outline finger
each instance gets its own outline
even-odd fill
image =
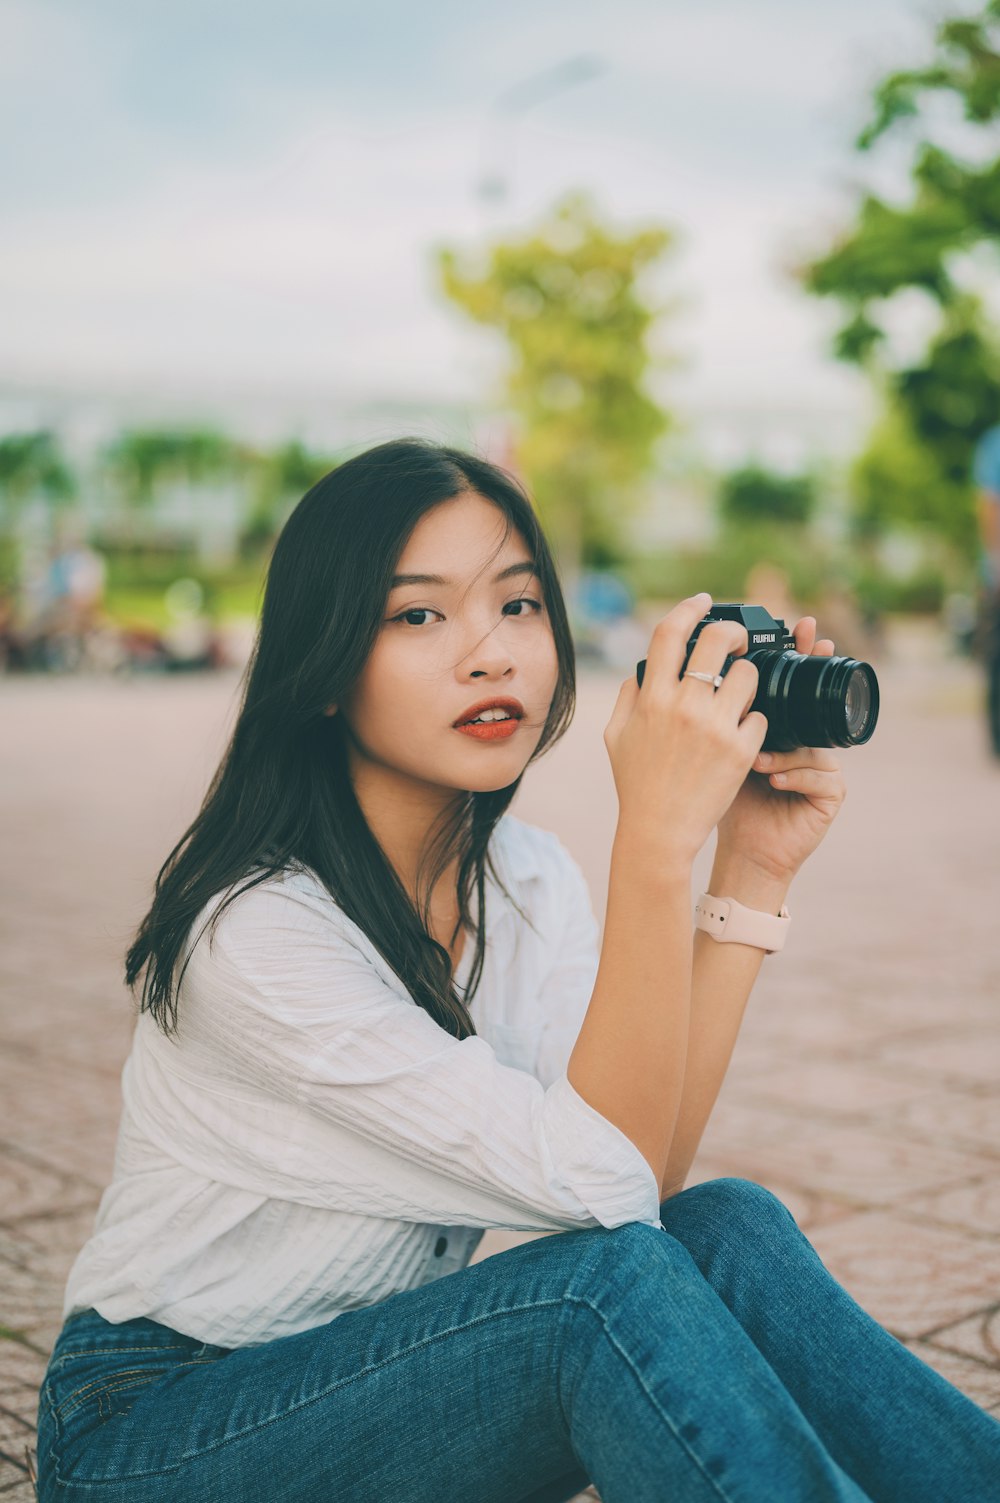
[[[742,743],[747,759],[748,764],[751,765],[767,733],[768,723],[766,716],[759,711],[749,711],[741,721],[738,730],[738,738]]]
[[[753,703],[759,686],[759,672],[755,665],[739,656],[732,664],[724,676],[723,682],[718,691],[721,703],[730,707],[735,712],[738,722],[743,719]]]
[[[817,622],[814,616],[805,616],[799,620],[793,630],[793,634],[795,642],[795,650],[804,655],[811,655],[816,638]]]
[[[754,765],[756,770],[771,772],[776,771],[784,771],[801,766],[809,766],[828,771],[838,771],[840,765],[837,752],[830,748],[816,748],[801,747],[785,752],[769,751],[760,753]]]
[[[821,639],[815,645],[812,655],[832,656],[834,652],[834,642],[830,639]]]
[[[778,790],[798,793],[807,797],[813,802],[829,802],[839,804],[843,799],[845,791],[843,780],[838,772],[799,767],[785,772],[770,773],[769,782]]]
[[[646,659],[642,690],[650,683],[659,688],[668,685],[675,685],[679,676],[687,644],[698,622],[704,618],[711,604],[711,597],[706,591],[695,596],[684,599],[656,623],[652,633]]]
[[[748,646],[748,634],[746,626],[734,621],[713,621],[702,629],[692,651],[687,670],[717,674],[721,671],[729,654],[739,656],[745,654]]]

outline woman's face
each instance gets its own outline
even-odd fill
[[[337,707],[346,722],[352,776],[361,777],[366,791],[387,791],[386,780],[450,790],[489,791],[505,788],[519,777],[541,737],[557,684],[559,660],[546,607],[527,544],[513,527],[500,548],[507,522],[504,512],[478,494],[461,494],[436,506],[417,523],[396,566],[396,575],[439,575],[444,582],[396,582],[390,593],[380,633],[364,669],[347,699]],[[516,699],[524,709],[511,734],[486,733],[486,738],[455,729],[455,722],[478,702],[498,697]]]

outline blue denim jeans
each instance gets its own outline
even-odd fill
[[[451,1503],[562,1503],[593,1481],[605,1503],[946,1503],[982,1503],[1000,1487],[1000,1425],[870,1318],[832,1277],[781,1201],[753,1182],[727,1177],[694,1186],[661,1204],[661,1226],[577,1229],[539,1238],[306,1332],[232,1350],[201,1343],[145,1318],[112,1325],[93,1310],[70,1317],[58,1338],[40,1395],[38,1454],[40,1503],[277,1503]]]

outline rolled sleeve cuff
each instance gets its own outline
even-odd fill
[[[628,1137],[577,1093],[564,1070],[545,1093],[545,1134],[560,1175],[600,1225],[610,1228],[634,1222],[661,1227],[659,1186],[647,1160]]]

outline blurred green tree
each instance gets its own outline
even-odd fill
[[[810,521],[816,506],[816,484],[810,475],[786,476],[770,471],[757,464],[748,464],[723,476],[718,489],[719,514],[724,525],[750,525],[771,523],[804,525]]]
[[[835,354],[868,370],[884,394],[886,411],[856,472],[862,485],[855,497],[862,530],[892,518],[941,531],[969,558],[975,547],[974,493],[969,474],[973,448],[980,434],[1000,419],[1000,341],[972,282],[996,272],[1000,248],[1000,154],[995,123],[1000,116],[1000,0],[989,0],[976,15],[946,19],[937,26],[934,57],[926,67],[892,73],[875,88],[874,117],[857,138],[856,149],[866,153],[888,132],[907,122],[912,126],[911,198],[903,205],[891,204],[871,192],[864,193],[854,224],[827,253],[798,270],[810,292],[839,299],[847,317],[835,341]],[[923,357],[908,365],[891,359],[887,326],[893,297],[916,289],[924,294],[939,317]],[[971,161],[927,137],[942,129],[954,140],[954,125],[932,102],[943,97],[959,108],[970,127]],[[875,472],[897,476],[878,501],[869,482]],[[923,489],[937,488],[936,498],[922,495],[918,472],[923,469]]]
[[[241,551],[245,557],[253,556],[266,550],[282,526],[291,508],[320,479],[336,467],[338,461],[333,457],[308,450],[299,439],[292,439],[272,451],[255,455],[253,494],[247,521],[241,533]]]
[[[503,396],[518,425],[514,440],[516,463],[530,485],[565,574],[572,580],[582,566],[600,566],[622,558],[622,521],[644,505],[642,483],[652,468],[655,445],[671,421],[641,385],[652,360],[645,343],[652,323],[667,308],[650,306],[640,281],[673,244],[673,234],[661,227],[648,227],[631,234],[617,234],[602,221],[588,194],[572,193],[561,199],[523,239],[495,241],[483,254],[461,253],[447,246],[436,250],[437,268],[445,295],[473,319],[500,332],[511,355]]]
[[[155,429],[126,430],[104,450],[103,458],[126,510],[130,543],[136,541],[137,521],[148,520],[152,513],[159,487],[180,480],[196,486],[245,473],[251,461],[250,453],[224,434],[210,429]]]
[[[36,497],[59,509],[73,500],[78,489],[75,477],[64,457],[57,439],[50,430],[11,434],[0,438],[0,491],[4,504],[3,523],[5,530],[12,528],[23,509]]]
[[[928,529],[955,538],[964,532],[964,514],[954,492],[962,487],[949,479],[937,455],[922,442],[911,421],[909,412],[900,400],[887,400],[883,413],[870,433],[866,446],[852,463],[849,480],[854,506],[852,526],[855,539],[864,542],[876,540],[895,525]]]

